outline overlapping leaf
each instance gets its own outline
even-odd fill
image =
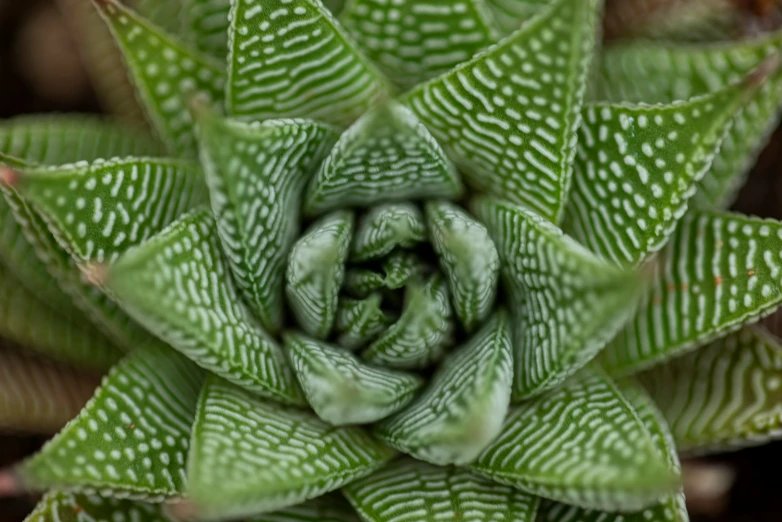
[[[392,319],[387,312],[381,308],[383,294],[375,293],[364,299],[352,299],[348,297],[340,297],[335,323],[335,328],[339,333],[338,344],[344,348],[354,350],[364,346],[382,332],[392,323]]]
[[[404,203],[391,203],[377,206],[369,210],[360,220],[351,247],[351,260],[358,262],[382,258],[398,247],[409,248],[426,240],[426,226],[423,215],[419,209],[413,203]]]
[[[53,491],[45,495],[30,515],[26,518],[25,522],[113,522],[119,520],[131,520],[141,522],[171,522],[160,505],[124,500],[97,495],[76,494],[62,491]]]

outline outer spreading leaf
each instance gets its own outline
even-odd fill
[[[541,393],[558,385],[593,358],[632,315],[642,293],[642,281],[637,273],[617,269],[588,251],[541,217],[520,206],[489,199],[480,199],[473,205],[478,217],[488,228],[503,263],[504,288],[511,311],[514,340],[515,375],[514,382],[514,398],[521,399]]]
[[[468,183],[480,190],[527,206],[551,221],[558,221],[567,201],[575,142],[587,72],[596,32],[597,0],[553,0],[551,4],[517,31],[486,52],[452,71],[411,91],[403,99],[428,128],[463,172]]]
[[[320,418],[332,425],[361,424],[375,422],[399,410],[411,401],[415,393],[423,384],[423,379],[415,375],[368,365],[344,349],[294,333],[286,335],[285,345],[309,403]]]
[[[26,518],[24,522],[116,522],[120,520],[130,520],[136,522],[171,522],[170,518],[165,515],[160,505],[124,500],[96,495],[84,495],[61,491],[51,491],[38,504],[32,513]]]
[[[344,490],[347,497],[366,522],[433,522],[457,520],[468,520],[472,522],[484,522],[506,520],[517,522],[534,522],[539,502],[537,498],[513,488],[501,485],[478,476],[468,470],[451,467],[438,467],[422,462],[404,458],[393,462],[378,472],[349,484]]]
[[[351,249],[351,260],[358,262],[382,258],[398,247],[408,248],[426,240],[426,227],[423,215],[417,206],[411,203],[390,203],[372,208],[360,219],[353,241]]]
[[[455,464],[460,465],[472,462],[500,432],[509,405],[513,372],[510,330],[506,313],[498,312],[469,342],[447,358],[442,364],[424,393],[410,406],[378,425],[375,433],[390,445],[419,459],[439,465]]]
[[[341,347],[352,350],[362,347],[384,331],[392,322],[392,318],[381,308],[382,294],[376,292],[365,299],[358,300],[345,297],[340,298],[336,317],[335,328],[340,334],[337,342]]]
[[[263,401],[216,377],[210,377],[202,392],[188,466],[189,494],[195,513],[204,520],[240,517],[290,506],[338,488],[350,481],[375,471],[393,456],[393,452],[357,428],[334,428],[307,412]]]
[[[575,238],[603,257],[619,264],[636,264],[665,245],[682,215],[687,211],[689,199],[696,192],[696,184],[707,172],[739,108],[760,84],[753,79],[694,99],[669,105],[637,106],[600,104],[587,107],[584,111],[584,122],[579,131],[572,196],[566,212],[565,226],[574,233]]]
[[[379,202],[390,201],[406,201],[412,199],[445,198],[454,199],[461,195],[463,187],[457,173],[432,135],[409,109],[396,103],[389,103],[368,112],[343,133],[331,153],[323,163],[309,187],[305,204],[305,212],[315,215],[328,210],[350,206],[369,207]]]
[[[405,301],[402,313],[398,320],[392,325],[361,354],[364,359],[374,363],[401,368],[421,368],[439,360],[453,340],[453,330],[452,311],[449,301],[447,286],[442,276],[434,275],[426,283],[412,282],[406,289]]]
[[[638,44],[608,48],[602,55],[597,93],[599,99],[653,103],[685,99],[710,92],[741,79],[767,57],[778,53],[782,48],[782,31],[758,39],[726,44],[695,46],[673,46],[662,44]],[[734,123],[720,149],[707,176],[700,180],[695,202],[704,205],[726,206],[730,203],[771,132],[776,126],[782,105],[782,71],[777,71],[735,117]]]
[[[232,6],[229,34],[229,79],[226,94],[226,103],[230,115],[256,120],[285,117],[308,117],[345,127],[363,113],[387,91],[386,81],[370,62],[364,58],[328,9],[318,0],[236,0]]]
[[[124,310],[150,331],[193,360],[199,365],[256,393],[287,403],[303,404],[303,399],[292,371],[275,341],[256,323],[242,303],[237,291],[232,284],[226,263],[223,259],[213,218],[206,210],[200,210],[184,216],[158,235],[123,256],[101,274],[103,287],[118,301]]]
[[[526,402],[512,409],[501,434],[481,455],[471,469],[491,479],[543,497],[586,508],[613,511],[631,511],[646,508],[677,489],[677,475],[673,473],[667,460],[662,457],[654,440],[630,401],[623,396],[618,387],[601,372],[589,368],[558,389]]]
[[[391,3],[381,0],[353,0],[341,14],[340,21],[359,45],[361,49],[395,85],[403,89],[411,88],[449,70],[473,57],[476,53],[494,43],[499,38],[491,14],[483,0],[469,0],[457,3],[434,0],[402,0]]]
[[[778,437],[782,431],[782,392],[779,387],[782,382],[782,346],[778,340],[759,327],[745,327],[740,330],[712,343],[697,351],[640,374],[640,378],[662,410],[676,440],[677,446],[683,451],[695,452],[718,451],[742,446],[759,444]]]
[[[354,219],[353,214],[347,211],[337,211],[318,220],[294,245],[289,258],[286,276],[287,281],[286,290],[288,301],[301,328],[315,338],[325,338],[331,330],[336,317],[339,293],[344,277]]]
[[[181,495],[186,481],[184,466],[202,373],[192,362],[160,344],[136,351],[111,371],[99,389],[80,414],[38,453],[20,465],[19,474],[26,486],[37,488],[54,488],[87,493],[99,492],[104,496],[158,501]]]
[[[602,355],[602,363],[613,373],[623,374],[635,372],[670,358],[681,355],[738,327],[758,320],[782,304],[782,222],[716,212],[690,212],[682,221],[663,254],[664,262],[660,263],[651,288],[633,319],[608,346]]]
[[[486,227],[457,206],[443,202],[430,202],[425,206],[428,229],[432,245],[439,257],[440,265],[448,280],[455,311],[457,316],[467,330],[472,330],[488,316],[495,302],[500,271],[500,265],[498,253]]]
[[[6,430],[50,434],[55,433],[77,414],[91,396],[98,383],[98,379],[93,376],[37,358],[25,357],[3,348],[0,352],[0,431]]]
[[[116,0],[101,0],[98,4],[124,56],[129,73],[135,85],[148,116],[156,130],[171,152],[185,156],[194,156],[197,150],[192,118],[187,108],[187,101],[197,94],[216,101],[221,98],[225,81],[223,69],[219,62],[188,48],[179,41],[139,16]]]
[[[283,285],[286,260],[299,231],[298,211],[304,187],[312,172],[323,159],[337,137],[328,127],[302,120],[277,120],[249,125],[204,114],[199,119],[202,159],[211,193],[212,211],[217,218],[219,235],[237,285],[245,299],[267,330],[272,332],[281,328],[283,317]]]

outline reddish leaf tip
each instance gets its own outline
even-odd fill
[[[24,490],[16,473],[11,470],[2,470],[0,473],[0,498],[7,497],[17,496],[24,492]]]
[[[193,502],[185,499],[184,499],[168,505],[165,510],[167,515],[174,520],[184,522],[193,520],[197,518],[197,510]]]
[[[13,187],[17,185],[20,177],[19,173],[11,168],[6,166],[0,166],[0,184],[8,186]]]

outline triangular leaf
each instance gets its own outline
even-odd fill
[[[428,202],[425,207],[430,240],[439,258],[441,268],[448,279],[450,291],[456,314],[466,329],[471,331],[488,316],[494,306],[500,272],[500,263],[497,250],[485,226],[457,206],[443,202]]]
[[[19,466],[18,472],[24,486],[38,488],[52,487],[77,492],[99,492],[105,496],[159,501],[182,494],[186,481],[184,466],[189,444],[189,436],[203,374],[192,362],[161,344],[137,350],[112,370],[82,412],[39,452]]]
[[[325,211],[350,206],[368,207],[380,202],[416,199],[440,198],[455,199],[462,195],[463,187],[456,171],[432,135],[408,108],[395,103],[390,103],[370,111],[364,115],[343,133],[311,183],[305,200],[305,212],[311,215],[319,214]]]
[[[666,459],[661,456],[655,442],[636,411],[614,383],[600,371],[588,367],[562,387],[512,408],[501,434],[483,453],[471,469],[489,478],[547,498],[586,508],[613,511],[633,511],[649,507],[666,495],[676,492],[678,479]]]
[[[628,374],[683,354],[736,328],[756,321],[782,304],[782,223],[730,213],[692,211],[685,216],[664,252],[649,291],[634,317],[600,356],[603,365],[614,374]]]
[[[423,379],[415,375],[368,365],[346,350],[294,333],[285,335],[285,345],[308,401],[318,416],[332,425],[361,424],[375,422],[397,411],[408,404],[416,392],[423,384]]]
[[[219,62],[190,49],[116,0],[101,0],[98,4],[105,19],[112,31],[123,54],[131,77],[143,102],[147,114],[156,130],[173,154],[193,157],[197,151],[192,118],[187,108],[188,99],[197,95],[216,101],[221,99],[225,81],[223,68]]]
[[[408,248],[426,240],[426,227],[423,215],[417,206],[411,203],[390,203],[377,206],[369,210],[360,220],[351,247],[351,260],[358,262],[382,258],[398,247]]]
[[[307,117],[345,127],[363,113],[388,90],[387,82],[368,60],[364,58],[334,17],[319,0],[298,0],[294,3],[284,0],[236,0],[232,5],[229,35],[229,80],[226,96],[227,109],[231,115],[256,120],[285,117]]]
[[[449,300],[447,286],[442,276],[434,275],[426,283],[412,282],[406,289],[405,302],[400,318],[392,325],[362,353],[362,357],[371,362],[398,368],[422,368],[440,359],[453,340],[453,330],[452,311]]]
[[[345,297],[340,298],[336,317],[335,328],[339,333],[338,344],[344,348],[354,350],[364,346],[386,329],[393,322],[391,317],[381,308],[382,294],[376,292],[365,299],[358,300]]]
[[[274,120],[250,125],[218,118],[203,112],[198,119],[201,143],[201,156],[211,194],[212,209],[218,223],[218,231],[237,285],[248,303],[266,329],[272,333],[281,327],[283,316],[283,285],[286,260],[299,231],[298,211],[304,187],[312,172],[323,159],[336,138],[332,130],[316,123],[302,120]]]
[[[206,211],[200,210],[186,215],[155,237],[122,256],[112,266],[96,269],[98,281],[121,306],[129,314],[150,331],[193,360],[199,365],[256,393],[287,403],[302,404],[303,398],[292,371],[278,345],[255,321],[245,307],[232,283],[226,262],[223,258],[213,217]]]
[[[473,522],[485,522],[505,520],[516,522],[535,522],[539,499],[508,486],[503,486],[478,476],[468,470],[451,467],[438,467],[408,458],[396,460],[378,472],[349,484],[343,491],[365,522],[438,522],[462,520]]]
[[[513,371],[510,332],[507,316],[504,312],[499,312],[461,348],[446,358],[423,394],[411,405],[378,425],[376,431],[379,437],[393,447],[410,454],[419,459],[439,465],[455,464],[460,465],[471,463],[500,432],[510,401]]]
[[[193,510],[201,519],[210,520],[240,517],[273,510],[292,505],[336,489],[349,482],[376,470],[393,456],[393,452],[356,427],[334,428],[307,412],[264,401],[216,377],[209,377],[202,392],[188,465],[189,495]]]
[[[438,140],[463,172],[467,182],[480,190],[527,206],[551,221],[558,222],[567,200],[575,142],[588,67],[595,38],[598,0],[553,0],[551,4],[516,32],[471,61],[405,95],[404,100]]]
[[[639,274],[618,269],[592,254],[543,218],[520,206],[489,199],[478,199],[474,205],[477,216],[486,224],[501,257],[505,291],[511,309],[515,363],[514,398],[521,399],[536,395],[561,383],[595,356],[632,315],[642,294],[643,286]]]
[[[130,501],[97,495],[86,495],[60,491],[51,491],[38,504],[32,513],[23,522],[113,522],[128,520],[136,522],[172,522],[170,518],[165,515],[161,505]]]
[[[312,225],[306,233],[300,237],[294,245],[290,254],[286,276],[287,281],[286,290],[289,303],[300,327],[311,336],[318,338],[326,338],[333,327],[337,312],[339,292],[343,282],[353,227],[354,215],[347,211],[337,211],[322,218]]]

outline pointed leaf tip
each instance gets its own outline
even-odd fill
[[[4,166],[0,166],[0,185],[8,186],[9,187],[13,187],[18,184],[20,175],[19,172],[11,168]]]
[[[24,490],[24,489],[16,473],[11,469],[7,469],[5,470],[0,470],[0,499],[17,496],[21,494]]]

